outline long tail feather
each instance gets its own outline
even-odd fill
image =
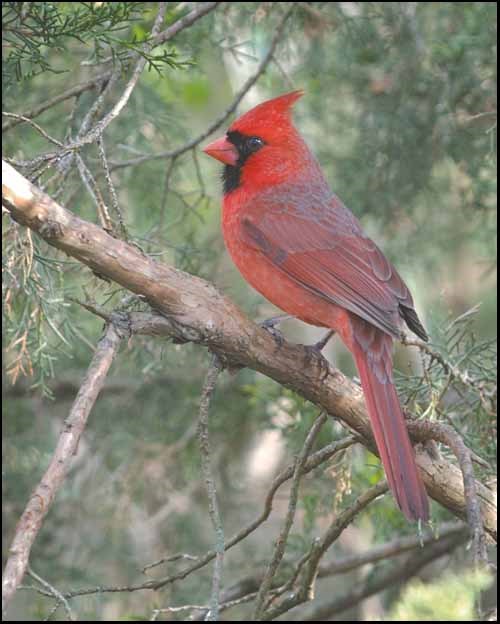
[[[416,466],[414,451],[411,444],[399,400],[392,379],[392,338],[374,327],[369,349],[363,349],[364,337],[354,345],[353,352],[359,373],[375,439],[390,487],[402,512],[410,520],[427,520],[429,516],[429,505],[427,495]]]

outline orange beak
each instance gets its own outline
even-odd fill
[[[223,137],[214,141],[205,147],[203,150],[206,154],[227,165],[235,166],[239,158],[239,155],[238,151],[234,145],[228,141],[226,137]]]

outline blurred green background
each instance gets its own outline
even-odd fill
[[[262,100],[299,87],[307,93],[294,107],[296,124],[319,159],[333,188],[400,270],[412,290],[421,317],[436,345],[491,384],[496,324],[496,2],[426,2],[298,3],[288,21],[272,61],[238,107],[239,114]],[[142,567],[168,553],[201,554],[214,545],[195,431],[200,390],[210,357],[201,347],[135,337],[123,346],[91,417],[72,470],[39,535],[30,559],[34,570],[60,589],[143,582]],[[123,111],[104,132],[105,147],[128,239],[152,256],[214,282],[256,320],[277,312],[242,280],[225,252],[220,231],[220,166],[200,152],[205,142],[177,158],[148,160],[142,164],[112,168],[124,161],[177,148],[205,130],[228,106],[266,53],[278,23],[291,3],[223,3],[154,53]],[[112,309],[122,304],[124,292],[4,218],[3,259],[4,557],[29,494],[42,475],[102,329],[102,322],[69,299],[90,300]],[[103,113],[117,101],[130,74],[125,55],[150,31],[158,6],[154,3],[34,3],[3,3],[3,110],[19,114],[122,62],[124,73],[104,102]],[[251,370],[222,376],[211,412],[211,441],[226,537],[256,516],[276,470],[293,460],[317,411],[310,404]],[[330,467],[305,480],[287,560],[296,561],[333,513],[382,476],[378,461],[355,446]],[[75,163],[65,169],[61,163],[46,169],[29,160],[55,149],[28,124],[19,124],[3,134],[3,152],[59,202],[88,220],[98,222],[95,202]],[[77,599],[76,608],[81,619],[148,619],[152,608],[168,604],[205,603],[210,592],[210,566],[159,594],[106,594]],[[396,534],[413,533],[387,495],[362,514],[331,554],[355,552]],[[225,584],[263,568],[288,502],[282,493],[269,523],[226,557]],[[479,404],[450,397],[443,414],[430,413],[431,417],[451,418],[477,452],[494,463],[494,420]],[[91,89],[46,110],[35,121],[60,142],[75,136],[98,93]],[[416,412],[424,412],[445,382],[438,373],[420,397],[412,391],[421,374],[420,356],[400,348],[396,358],[402,395],[413,400]],[[41,619],[49,610],[47,599],[27,591],[18,592],[11,615],[17,619]],[[395,588],[346,612],[349,619],[380,619],[398,595]],[[81,152],[108,205],[112,205],[96,145]],[[291,340],[310,343],[319,335],[315,329],[291,320],[283,329]],[[356,374],[350,358],[335,340],[327,353],[344,372]],[[174,23],[194,7],[189,3],[168,3],[167,23]],[[448,566],[459,576],[467,567],[467,552],[457,550]],[[323,429],[320,444],[347,434],[334,422]],[[362,577],[356,574],[334,581],[338,592]],[[458,338],[450,321],[481,305],[461,323]],[[318,599],[331,593],[331,579],[319,583]],[[447,512],[434,506],[434,521],[449,519]],[[173,562],[150,575],[167,573],[181,566]],[[423,575],[426,581],[441,574],[440,565]],[[464,576],[463,587],[481,587]],[[231,617],[246,618],[242,605]],[[213,135],[224,133],[234,115]]]

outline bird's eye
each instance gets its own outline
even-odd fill
[[[250,137],[247,142],[247,148],[249,152],[254,152],[260,149],[264,145],[264,141],[258,137]]]

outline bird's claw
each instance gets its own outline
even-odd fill
[[[336,332],[334,331],[336,330],[329,330],[322,339],[315,343],[316,344],[311,345],[311,348],[315,349],[320,352],[321,352],[326,345]]]
[[[283,345],[285,340],[283,335],[281,331],[277,327],[280,323],[286,320],[293,318],[289,315],[280,315],[265,320],[259,323],[260,327],[261,327],[270,333],[279,347]]]
[[[312,345],[304,345],[305,348],[308,354],[306,357],[306,362],[310,362],[312,360],[316,360],[317,363],[320,370],[320,378],[322,382],[328,375],[330,371],[330,365],[327,359],[323,356],[322,351],[330,339],[335,334],[335,330],[329,330],[325,336],[319,341]]]
[[[320,375],[320,380],[323,381],[328,375],[330,371],[330,365],[327,359],[323,355],[320,350],[317,349],[315,345],[304,345],[306,352],[305,362],[305,366],[309,366],[312,362],[316,362],[319,369]]]

